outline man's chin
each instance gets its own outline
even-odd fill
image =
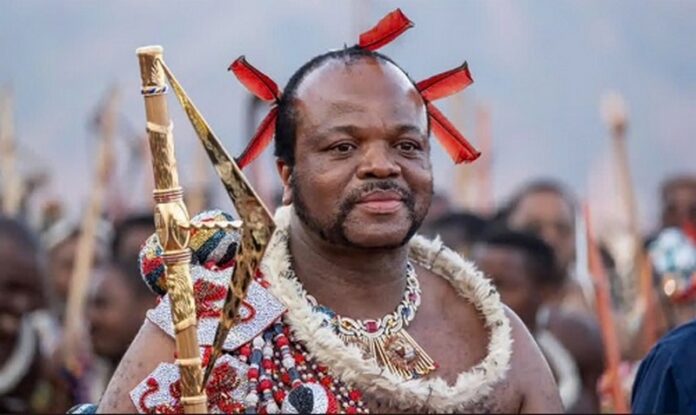
[[[365,249],[395,249],[404,246],[410,239],[411,235],[409,235],[408,229],[402,230],[382,230],[378,227],[373,227],[365,226],[364,228],[354,232],[346,232],[345,236],[348,242],[355,247]]]

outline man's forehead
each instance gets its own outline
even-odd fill
[[[314,70],[310,71],[300,84],[295,95],[300,100],[320,99],[326,103],[334,102],[348,109],[356,110],[361,96],[368,96],[375,98],[379,96],[401,98],[417,91],[404,72],[390,62],[372,57],[344,58],[331,59]],[[354,108],[348,108],[352,104]]]

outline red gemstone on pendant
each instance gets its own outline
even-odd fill
[[[281,381],[285,384],[289,384],[291,383],[291,379],[289,374],[286,372],[285,372],[281,374]]]
[[[254,380],[258,379],[259,375],[259,369],[257,368],[249,368],[247,374],[248,379],[253,380]]]
[[[273,393],[273,396],[275,400],[278,404],[282,404],[283,401],[285,397],[285,392],[282,390],[278,390]]]
[[[304,356],[300,353],[296,353],[294,356],[295,361],[297,365],[300,365],[304,363],[305,361],[305,360]]]
[[[270,371],[271,370],[273,369],[273,362],[270,360],[263,360],[262,363],[263,368]]]
[[[365,321],[365,327],[368,333],[373,333],[377,332],[378,328],[378,325],[376,321],[372,320],[367,320],[369,321]]]

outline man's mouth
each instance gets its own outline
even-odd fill
[[[398,211],[404,204],[404,198],[398,192],[392,191],[375,191],[367,194],[360,198],[357,203],[356,206],[371,213],[380,214],[389,214]]]

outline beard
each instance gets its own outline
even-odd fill
[[[304,225],[317,234],[324,240],[330,243],[357,249],[394,249],[404,246],[413,236],[421,225],[427,213],[427,208],[422,212],[416,212],[416,202],[413,193],[392,180],[377,180],[366,183],[358,188],[354,189],[340,202],[337,214],[333,216],[328,223],[322,223],[313,215],[305,201],[302,190],[296,179],[297,175],[293,174],[290,179],[290,184],[293,196],[293,203],[297,215]],[[368,247],[358,244],[350,240],[346,233],[345,224],[350,214],[363,196],[376,190],[391,191],[397,192],[403,199],[407,212],[410,225],[404,237],[401,241],[395,244],[388,244],[377,247],[372,246]]]

